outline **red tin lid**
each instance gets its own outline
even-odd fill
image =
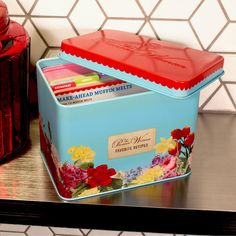
[[[65,53],[80,57],[88,60],[126,72],[164,86],[177,89],[186,90],[191,88],[195,85],[202,81],[208,76],[219,69],[223,67],[223,62],[224,60],[222,56],[212,53],[181,46],[176,44],[170,43],[147,37],[141,36],[126,32],[111,30],[102,30],[96,32],[68,39],[62,41],[61,48]]]

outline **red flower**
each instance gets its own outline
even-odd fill
[[[168,151],[169,154],[174,156],[175,155],[180,152],[181,148],[181,144],[177,142],[176,146],[174,147],[176,148],[170,149]]]
[[[175,154],[176,156],[177,150],[176,146],[175,148],[171,149],[168,150],[168,152],[169,154],[174,156]]]
[[[180,139],[182,136],[182,131],[180,129],[176,129],[172,131],[171,134],[171,136],[174,137],[172,138],[177,140]]]
[[[191,146],[193,144],[194,138],[194,133],[190,133],[185,139],[184,141],[184,145],[187,146]]]
[[[191,134],[190,133],[190,127],[189,126],[185,126],[182,130],[182,135],[184,138],[188,136],[187,135]]]
[[[116,174],[116,171],[112,168],[108,169],[107,165],[103,164],[103,165],[98,166],[95,168],[88,168],[87,170],[88,178],[88,182],[87,182],[91,187],[92,188],[98,186],[105,186],[109,185],[112,181],[111,175],[112,176]]]

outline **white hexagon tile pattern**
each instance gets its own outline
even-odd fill
[[[26,28],[32,39],[31,60],[34,65],[38,59],[45,57],[52,57],[58,55],[61,39],[102,29],[118,29],[174,42],[200,49],[218,53],[225,57],[225,75],[219,80],[202,90],[200,98],[199,109],[202,112],[225,112],[236,113],[236,19],[236,0],[126,0],[52,0],[48,1],[40,0],[3,0],[8,6],[10,15],[13,20],[17,21]],[[94,230],[70,229],[48,227],[50,228],[31,226],[11,226],[0,224],[0,236],[15,235],[41,235],[57,235],[87,235],[91,236],[104,235],[140,235],[153,236],[162,234],[156,234],[133,232],[121,232]]]
[[[136,232],[120,231],[100,230],[82,229],[70,228],[50,227],[34,226],[22,225],[18,225],[0,224],[0,236],[189,236],[191,235],[175,234],[151,233],[143,232]]]
[[[80,35],[102,29],[115,29],[122,30],[170,41],[175,42],[195,48],[219,53],[225,57],[225,74],[219,81],[216,87],[214,84],[206,88],[202,91],[199,105],[199,111],[218,112],[227,112],[236,113],[235,87],[236,81],[235,65],[236,61],[236,15],[235,10],[236,4],[236,0],[179,0],[177,5],[175,0],[122,0],[118,1],[114,0],[51,0],[46,2],[43,0],[4,0],[9,8],[9,13],[13,19],[26,27],[32,39],[31,61],[34,65],[39,58],[54,56],[58,54],[61,40],[76,35]]]
[[[104,15],[96,1],[92,0],[79,0],[81,1],[77,2],[74,8],[69,17],[69,18],[79,34],[81,35],[83,34],[92,32],[97,30],[102,25],[105,20],[105,15]],[[90,14],[87,13],[89,12]]]

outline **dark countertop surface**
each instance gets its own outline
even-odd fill
[[[41,159],[39,152],[38,119],[31,120],[31,138],[30,143],[23,152],[9,162],[0,165],[0,223],[47,225],[65,227],[92,228],[99,229],[155,232],[196,234],[229,234],[236,235],[236,116],[228,114],[199,114],[193,158],[193,171],[190,177],[177,180],[124,191],[99,197],[94,197],[78,201],[64,202],[58,198]]]

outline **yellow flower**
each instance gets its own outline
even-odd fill
[[[68,149],[68,154],[73,154],[76,148],[79,148],[77,146],[73,146]]]
[[[77,147],[79,146],[72,146],[72,147],[68,149],[68,153],[72,155],[72,158],[70,158],[74,161],[87,162],[92,162],[96,153],[89,147],[81,146]]]
[[[156,167],[151,168],[146,171],[145,171],[143,175],[136,177],[138,178],[134,180],[130,183],[135,184],[142,184],[155,181],[156,180],[162,176],[163,176],[164,172],[162,167],[158,166],[154,166]]]
[[[82,192],[79,196],[79,197],[84,196],[86,196],[96,194],[100,192],[98,188],[97,187],[93,187],[95,188],[88,189]]]
[[[172,135],[171,137],[167,139],[163,138],[160,138],[161,143],[160,141],[160,143],[155,145],[154,148],[156,151],[156,153],[164,153],[168,151],[170,149],[174,149],[176,145],[176,141],[173,140]]]

